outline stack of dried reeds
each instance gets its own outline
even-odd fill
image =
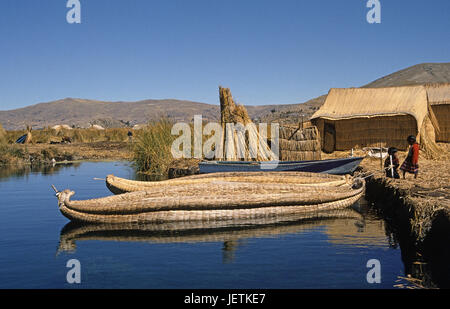
[[[321,160],[321,147],[319,135],[317,128],[314,126],[303,128],[297,127],[297,128],[282,126],[279,131],[279,139],[280,159],[283,161],[310,160]]]
[[[272,152],[264,136],[259,133],[255,125],[251,120],[244,106],[235,104],[230,89],[219,87],[219,92],[221,112],[221,122],[223,133],[224,131],[222,142],[224,153],[224,159],[231,161],[244,160],[248,161],[253,160],[264,161],[273,160],[277,160],[278,156]]]

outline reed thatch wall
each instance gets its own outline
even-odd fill
[[[378,117],[368,119],[360,118],[343,120],[335,122],[336,134],[336,150],[348,150],[352,148],[374,147],[378,147],[381,141],[383,147],[394,147],[405,150],[409,147],[405,137],[412,135],[417,135],[418,131],[416,121],[413,116],[407,115],[402,116]]]
[[[282,126],[279,131],[279,138],[280,160],[283,161],[292,161],[315,160],[321,160],[321,146],[319,133],[316,127],[314,126],[303,128],[298,128]]]
[[[427,93],[428,98],[428,102],[432,105],[435,105],[450,104],[450,83],[440,83],[436,84],[426,84],[425,86]]]
[[[428,101],[435,116],[439,127],[439,132],[436,133],[436,141],[441,142],[450,142],[450,83],[442,83],[440,84],[429,84],[425,86],[427,90]]]
[[[436,141],[439,142],[450,142],[450,103],[448,104],[434,105],[433,104],[432,109],[439,125],[439,131],[436,135]]]

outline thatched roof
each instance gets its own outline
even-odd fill
[[[381,116],[410,115],[416,119],[419,129],[428,112],[427,92],[423,86],[411,86],[407,87],[368,88],[331,88],[324,104],[310,119],[322,118],[333,120],[339,120],[357,118],[369,118]]]
[[[442,83],[438,84],[429,84],[425,85],[427,92],[428,97],[428,101],[431,105],[435,105],[450,104],[450,83]]]

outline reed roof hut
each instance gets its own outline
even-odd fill
[[[441,142],[450,142],[450,83],[442,83],[438,84],[429,84],[425,85],[427,91],[428,101],[434,114],[436,117],[439,127],[439,131],[436,135],[436,141]]]
[[[427,100],[427,93],[424,86],[410,86],[406,87],[364,88],[331,89],[324,104],[311,118],[312,123],[317,126],[321,136],[322,150],[331,153],[336,150],[348,150],[355,148],[382,146],[396,147],[402,150],[406,150],[408,146],[406,139],[409,135],[417,136],[420,143],[428,149],[435,148],[435,131],[439,131],[439,127]]]

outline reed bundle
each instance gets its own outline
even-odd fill
[[[306,151],[315,152],[320,151],[320,143],[316,140],[309,140],[297,141],[281,139],[279,141],[280,149],[282,150],[295,151]]]
[[[277,160],[278,158],[272,151],[268,144],[266,139],[259,133],[256,127],[252,122],[244,106],[236,104],[232,97],[230,89],[219,87],[219,91],[221,114],[221,123],[223,132],[222,149],[225,151],[224,156],[227,160],[233,161],[240,160],[256,160],[260,161]],[[245,133],[235,129],[238,124],[245,128]]]
[[[284,126],[280,126],[279,134],[279,138],[281,139],[297,141],[316,140],[318,139],[319,135],[316,127],[312,126],[313,127],[301,128],[296,128]]]
[[[279,146],[280,150],[280,160],[285,161],[296,161],[317,160],[321,160],[321,145],[318,131],[316,126],[301,128],[297,127],[297,128],[282,126],[280,130]]]
[[[317,160],[321,160],[321,152],[319,151],[295,151],[283,150],[281,151],[280,160],[283,161],[306,161]]]

